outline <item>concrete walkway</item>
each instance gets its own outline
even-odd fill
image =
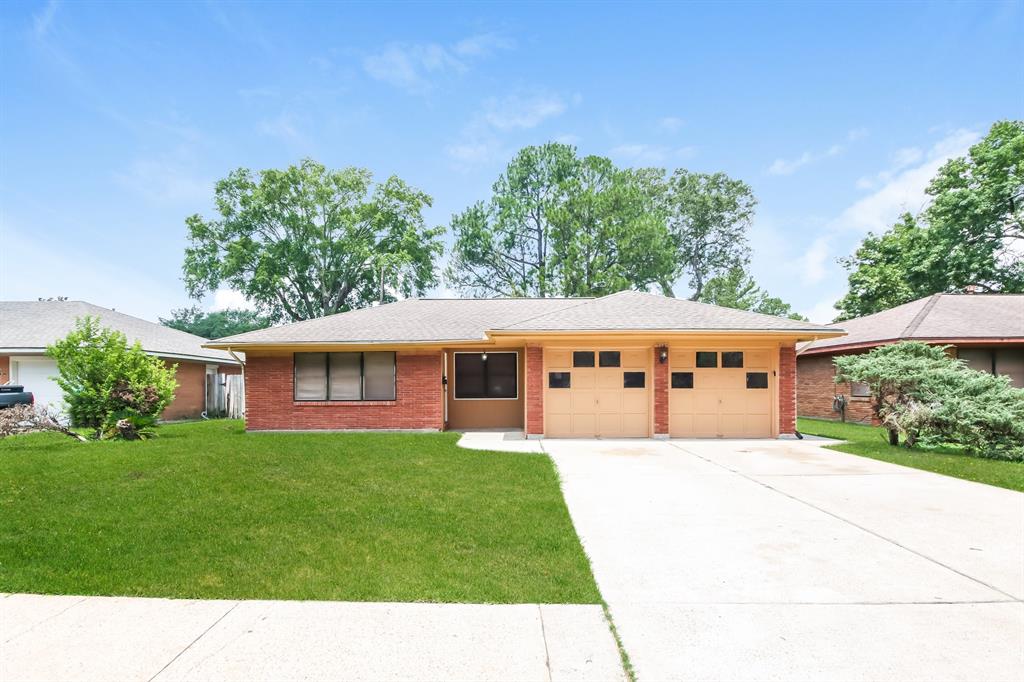
[[[1024,680],[1024,494],[822,449],[820,443],[789,441],[544,441],[543,446],[558,466],[570,512],[594,567],[595,576],[640,680]]]
[[[0,680],[143,680],[536,680],[623,680],[619,654],[599,605],[488,605],[266,601],[227,601],[21,595],[0,595]]]

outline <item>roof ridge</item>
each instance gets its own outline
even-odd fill
[[[585,299],[574,305],[569,305],[556,311],[548,311],[529,317],[510,322],[501,327],[497,327],[494,329],[506,329],[512,325],[516,325],[557,313],[559,313],[585,305],[592,303],[605,297],[601,297],[597,298],[591,298]]]
[[[900,338],[908,338],[912,336],[937,303],[942,294],[937,293],[930,296],[928,301],[924,305],[920,311],[916,314],[908,325],[904,330]]]

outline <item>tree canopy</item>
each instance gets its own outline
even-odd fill
[[[742,266],[734,266],[726,272],[709,279],[704,286],[699,301],[721,306],[806,321],[805,317],[793,311],[792,306],[777,297],[773,297],[758,286],[754,280]]]
[[[171,318],[160,318],[160,323],[166,326],[200,336],[207,339],[215,339],[264,328],[271,326],[271,320],[254,311],[239,309],[227,309],[218,311],[204,312],[197,306],[172,310]]]
[[[869,314],[936,293],[948,293],[972,289],[987,292],[1024,292],[1024,121],[1001,121],[994,124],[986,137],[970,149],[966,157],[951,159],[941,167],[927,189],[931,202],[917,217],[905,213],[891,229],[880,235],[869,234],[852,256],[840,261],[849,272],[849,292],[839,303],[840,320]]]
[[[441,228],[426,228],[422,212],[433,200],[395,176],[375,185],[369,170],[357,168],[330,170],[308,159],[282,170],[267,169],[256,174],[241,167],[217,183],[214,194],[219,218],[207,219],[195,214],[186,220],[189,244],[185,252],[184,280],[190,295],[197,298],[225,283],[254,303],[259,313],[273,320],[304,320],[366,306],[378,300],[393,301],[398,296],[419,295],[436,284],[435,259],[442,253]]]
[[[678,169],[667,179],[662,197],[668,227],[673,240],[677,265],[672,277],[661,282],[662,291],[667,295],[672,295],[672,285],[677,278],[686,276],[691,292],[690,300],[701,300],[705,286],[712,277],[746,265],[750,256],[747,234],[756,204],[751,188],[746,183],[731,178],[723,173],[704,174]]]
[[[619,169],[607,158],[596,156],[579,157],[571,145],[552,143],[522,148],[495,183],[490,200],[478,202],[452,218],[451,226],[455,241],[446,277],[453,286],[473,295],[528,296],[598,296],[626,289],[645,290],[656,287],[671,296],[676,280],[687,275],[696,301],[708,279],[748,260],[746,235],[755,202],[748,186],[721,173],[706,175],[679,170],[667,177],[661,169]]]
[[[629,288],[644,288],[667,278],[673,267],[668,234],[656,211],[656,172],[617,169],[607,158],[592,156],[579,158],[572,146],[556,143],[522,148],[494,184],[492,197],[454,216],[451,225],[455,241],[446,277],[452,285],[474,295],[524,296],[597,296]]]

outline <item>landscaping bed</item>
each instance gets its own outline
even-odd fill
[[[956,447],[936,448],[890,446],[886,439],[886,431],[881,428],[861,424],[845,423],[802,417],[798,419],[798,429],[801,433],[845,440],[846,443],[827,446],[832,449],[911,467],[1019,491],[1024,491],[1024,463],[969,456]]]
[[[471,451],[456,447],[457,434],[246,434],[240,421],[214,421],[161,426],[157,439],[141,442],[78,442],[54,433],[11,437],[0,441],[0,592],[217,598],[524,603],[600,603],[599,594],[561,493],[554,465],[546,455]]]

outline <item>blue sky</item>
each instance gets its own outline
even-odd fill
[[[818,322],[832,318],[831,304],[845,292],[846,274],[834,259],[849,254],[867,230],[883,230],[904,210],[919,210],[927,181],[945,158],[961,154],[996,120],[1024,114],[1024,80],[1020,36],[1024,34],[1023,3],[689,4],[377,4],[59,3],[4,3],[0,11],[0,299],[64,295],[153,319],[189,303],[180,278],[187,214],[211,214],[212,184],[235,167],[282,167],[308,155],[332,167],[365,166],[382,178],[394,173],[435,197],[427,222],[444,225],[453,213],[482,198],[516,149],[550,140],[571,141],[582,153],[608,155],[621,164],[726,172],[751,184],[760,203],[751,236],[754,274],[760,284]],[[222,292],[201,302],[211,308],[238,302],[233,292]]]

